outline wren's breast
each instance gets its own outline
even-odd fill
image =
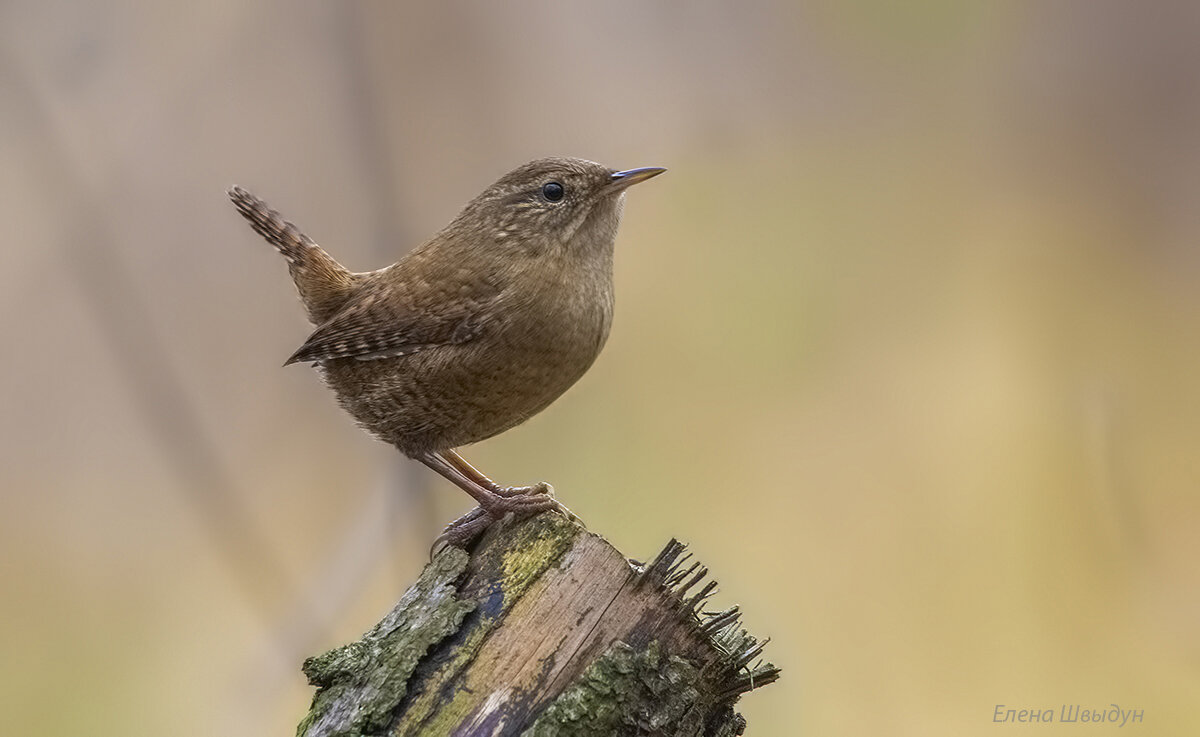
[[[543,409],[579,380],[597,358],[608,336],[612,315],[612,299],[608,294],[574,294],[569,298],[502,327],[497,344],[505,347],[499,352],[507,357],[501,363],[507,376],[501,382],[512,392],[514,416],[495,432],[502,431],[530,417]]]
[[[520,424],[549,405],[585,373],[602,349],[611,324],[612,308],[611,292],[592,295],[575,293],[552,304],[531,303],[506,312],[505,317],[476,339],[463,344],[431,347],[406,356],[367,361],[340,359],[325,362],[322,373],[343,407],[368,431],[411,456],[427,450],[441,450],[480,441]]]

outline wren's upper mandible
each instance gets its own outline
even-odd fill
[[[447,528],[440,540],[464,546],[493,521],[511,512],[524,516],[552,508],[568,513],[545,483],[524,487],[501,487],[467,463],[453,448],[490,437],[519,424],[545,408],[583,375],[603,347],[611,325],[613,306],[612,258],[626,188],[664,172],[660,167],[618,171],[583,159],[550,158],[533,161],[506,174],[469,202],[451,223],[389,267],[366,273],[349,272],[304,234],[242,188],[233,187],[229,196],[254,229],[284,255],[314,330],[287,362],[312,362],[344,407],[362,428],[437,471],[471,495],[481,506]]]

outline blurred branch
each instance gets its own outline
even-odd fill
[[[295,598],[285,565],[258,529],[217,449],[217,444],[206,431],[187,386],[173,366],[149,316],[153,313],[124,263],[110,225],[67,149],[68,135],[39,90],[15,64],[6,63],[9,95],[20,99],[28,137],[46,141],[44,174],[50,177],[55,199],[69,204],[58,209],[68,225],[65,236],[57,240],[63,267],[73,278],[114,359],[134,407],[145,424],[151,440],[174,471],[177,485],[219,549],[227,574],[261,616],[270,632],[278,632],[272,609],[278,600]]]
[[[393,536],[396,521],[388,515],[395,504],[395,484],[379,483],[369,494],[363,495],[359,508],[352,519],[322,557],[324,568],[300,594],[294,605],[299,609],[312,612],[312,618],[322,621],[330,621],[343,611],[347,602],[361,593],[368,576],[383,560],[379,552]],[[305,648],[313,647],[315,641],[323,632],[305,628],[305,622],[293,622],[286,640]]]
[[[381,256],[388,263],[396,259],[399,249],[414,242],[414,236],[395,214],[400,201],[397,178],[392,162],[390,140],[385,131],[371,72],[361,4],[345,3],[338,6],[340,34],[340,56],[352,134],[351,148],[355,150],[366,182],[366,200],[371,221],[372,253]],[[388,515],[394,532],[398,532],[402,518],[418,519],[417,529],[436,529],[440,527],[425,469],[396,457],[393,463],[391,477],[400,480],[391,494]]]
[[[340,19],[340,61],[343,73],[345,98],[350,120],[351,148],[355,151],[366,182],[366,199],[371,220],[372,249],[376,254],[394,258],[396,249],[411,242],[412,235],[395,214],[400,201],[398,184],[392,163],[390,139],[385,133],[378,102],[375,93],[361,15],[361,5],[353,3],[338,5]]]

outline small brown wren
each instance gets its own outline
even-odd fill
[[[341,404],[366,431],[425,464],[470,494],[480,506],[447,527],[440,539],[452,545],[465,545],[492,522],[510,512],[524,517],[553,507],[571,514],[554,499],[551,486],[501,487],[472,466],[453,449],[494,436],[519,424],[548,406],[584,374],[607,341],[613,314],[613,249],[627,187],[664,172],[661,167],[618,171],[578,158],[547,158],[530,162],[508,173],[468,203],[446,227],[391,266],[365,273],[349,272],[292,224],[239,186],[228,191],[231,200],[256,231],[284,255],[314,331],[285,364],[308,361],[316,367]]]

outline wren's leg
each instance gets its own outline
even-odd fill
[[[465,476],[473,480],[480,485],[502,497],[509,498],[525,496],[543,496],[554,498],[554,491],[552,486],[545,482],[540,482],[531,486],[521,487],[504,487],[500,486],[474,467],[454,450],[450,449],[439,453],[445,461],[453,466]],[[583,521],[568,508],[560,502],[556,502],[555,508],[572,521],[584,526]]]
[[[503,497],[535,494],[545,494],[553,497],[553,487],[544,481],[528,487],[503,487],[489,478],[473,466],[454,450],[450,449],[439,453],[442,458],[465,476],[483,487]]]
[[[416,458],[472,496],[480,506],[449,525],[434,543],[435,550],[443,543],[462,547],[468,544],[493,522],[511,511],[524,518],[549,509],[556,509],[573,521],[582,524],[581,520],[552,496],[552,490],[548,484],[512,489],[498,486],[453,451],[426,453]]]
[[[428,452],[416,458],[471,495],[481,507],[494,517],[498,518],[509,512],[518,512],[530,514],[561,506],[551,497],[543,494],[531,495],[505,495],[463,472],[441,452]],[[483,475],[475,471],[476,476],[486,479]],[[496,486],[489,481],[490,486]]]

